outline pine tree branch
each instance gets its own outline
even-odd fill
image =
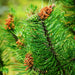
[[[16,41],[18,41],[18,37],[13,33],[12,32],[11,30],[10,32],[15,40]]]
[[[41,21],[43,27],[45,32],[45,36],[47,37],[47,40],[49,44],[47,45],[49,45],[51,49],[50,48],[50,52],[52,52],[54,56],[56,61],[57,61],[57,65],[56,66],[60,65],[61,69],[62,67],[63,73],[65,75],[65,70],[64,70],[62,66],[61,68],[61,63],[60,62],[57,58],[57,56],[56,52],[55,52],[51,42],[51,40],[49,36],[48,31],[46,28],[44,21]],[[61,70],[60,69],[59,67],[57,71]]]
[[[49,45],[51,48],[51,52],[55,55],[57,55],[56,52],[55,53],[53,46],[52,48],[51,38],[50,40],[49,35],[45,25],[43,21],[42,20],[42,24],[45,32],[45,36],[47,37],[47,42],[48,40]]]

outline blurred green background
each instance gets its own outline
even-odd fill
[[[23,17],[26,13],[26,11],[25,11],[28,6],[33,5],[39,7],[37,8],[42,8],[44,6],[48,5],[48,2],[51,0],[0,0],[0,24],[2,24],[3,23],[5,18],[7,17],[5,16],[9,13],[8,12],[12,7],[15,11],[16,9],[16,13],[18,17]],[[53,0],[53,1],[54,1],[55,0]]]

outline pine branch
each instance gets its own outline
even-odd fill
[[[51,48],[51,52],[55,55],[56,55],[56,51],[55,53],[53,46],[52,48],[51,39],[50,40],[49,35],[45,25],[43,21],[42,20],[42,24],[45,32],[45,36],[47,37],[47,42],[48,40],[49,45]]]
[[[10,32],[15,40],[16,41],[18,41],[18,37],[13,33],[12,32],[11,30]]]
[[[43,26],[45,33],[46,38],[47,36],[47,40],[49,44],[47,45],[49,45],[51,49],[50,48],[50,52],[52,52],[57,62],[57,66],[60,65],[61,66],[61,64],[59,60],[58,61],[57,56],[56,52],[55,52],[51,42],[51,40],[49,36],[48,31],[46,28],[44,21],[40,21],[42,22],[42,26]],[[62,66],[61,69],[62,67],[63,73],[65,75],[65,71]],[[59,67],[57,71],[61,70],[60,69]]]

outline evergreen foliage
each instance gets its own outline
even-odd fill
[[[13,62],[11,63],[10,61],[8,65],[11,64],[15,67],[14,68],[13,70],[18,71],[20,72],[16,75],[26,75],[24,74],[31,75],[75,75],[75,50],[75,41],[74,37],[75,33],[75,19],[74,21],[75,15],[75,11],[74,7],[72,0],[69,1],[67,0],[65,1],[61,1],[64,3],[62,3],[59,1],[58,1],[55,3],[56,5],[51,13],[47,19],[41,20],[39,16],[37,16],[39,15],[34,13],[36,11],[36,7],[34,7],[34,10],[32,16],[27,18],[28,19],[18,19],[16,16],[15,12],[11,11],[14,17],[14,22],[15,28],[12,30],[6,30],[9,35],[6,35],[11,37],[6,40],[9,40],[9,41],[8,45],[5,46],[10,48],[11,49],[6,51],[8,52],[5,54],[10,53],[11,53],[14,58],[15,62],[14,64]],[[26,65],[24,66],[25,55],[28,53],[31,54],[33,59],[33,66],[29,67],[27,71],[24,70],[29,66]],[[67,5],[70,5],[68,6],[64,5],[66,1],[67,1]],[[4,63],[8,61],[8,59],[5,59]],[[13,38],[13,41],[11,41],[10,38]],[[6,58],[9,58],[7,54]],[[31,9],[32,9],[33,11],[33,5]],[[71,3],[68,2],[72,1],[71,2]],[[28,58],[27,59],[28,61]]]

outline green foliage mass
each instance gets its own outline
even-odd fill
[[[46,20],[40,20],[40,18],[36,13],[39,12],[35,9],[37,9],[37,7],[32,5],[30,6],[31,12],[33,12],[34,14],[31,13],[31,16],[26,18],[20,19],[16,16],[16,10],[15,12],[12,8],[11,11],[11,12],[14,16],[14,21],[15,29],[13,30],[7,30],[7,32],[6,36],[10,36],[7,40],[9,41],[7,45],[10,49],[7,50],[7,53],[11,53],[14,58],[15,58],[16,62],[14,63],[9,62],[11,65],[12,64],[14,68],[13,70],[18,71],[20,72],[16,75],[26,75],[24,74],[31,75],[75,75],[75,57],[75,41],[74,37],[75,33],[75,19],[74,21],[75,15],[75,10],[74,8],[75,6],[69,3],[71,1],[73,4],[72,0],[69,1],[67,0],[66,1],[68,1],[67,4],[68,5],[64,5],[65,3],[65,1],[64,2],[64,3],[58,1],[54,3],[56,4],[56,5],[54,9],[50,15]],[[27,53],[31,53],[34,61],[34,66],[26,71],[25,70],[26,66],[24,66],[24,62],[25,56]],[[20,40],[24,39],[23,44],[24,42],[24,46],[21,47],[21,49],[18,48],[16,42],[19,38]],[[7,62],[9,61],[4,61],[5,64]],[[4,59],[7,60],[8,58],[8,56],[7,55],[7,59]],[[27,11],[30,11],[28,8]],[[3,57],[5,58],[4,55]]]

